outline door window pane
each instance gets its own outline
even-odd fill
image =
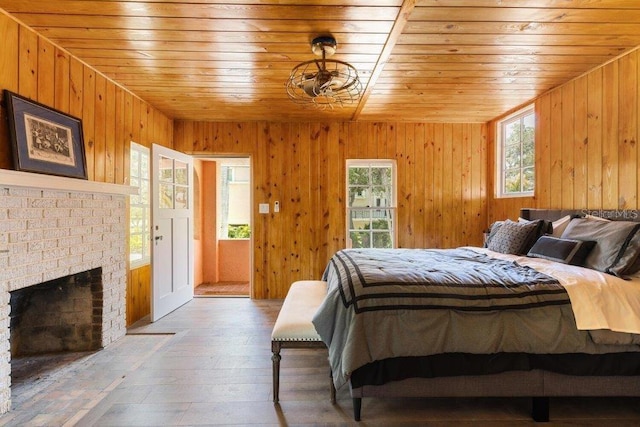
[[[175,209],[184,209],[188,208],[188,187],[179,186],[175,186]]]
[[[173,192],[173,184],[160,183],[159,188],[159,208],[164,209],[173,209],[174,205],[173,200],[174,199]]]
[[[188,165],[185,163],[177,160],[173,163],[175,164],[175,183],[181,185],[188,185],[188,168],[187,170]]]
[[[158,177],[161,182],[174,182],[173,169],[173,160],[162,156],[160,156],[159,163],[159,175]]]

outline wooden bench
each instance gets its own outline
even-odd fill
[[[312,323],[312,319],[327,293],[327,284],[323,281],[306,280],[293,282],[284,301],[274,326],[271,339],[273,370],[273,400],[276,404],[279,400],[280,353],[281,349],[300,348],[326,348]],[[335,389],[330,375],[330,400],[335,403]]]

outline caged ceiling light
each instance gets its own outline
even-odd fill
[[[331,108],[335,105],[343,106],[357,102],[360,98],[362,91],[362,85],[359,79],[357,71],[351,64],[341,61],[327,58],[335,53],[337,46],[336,40],[331,35],[314,38],[311,44],[311,49],[314,54],[323,58],[303,62],[294,67],[286,83],[287,94],[294,103],[314,105],[320,109]]]

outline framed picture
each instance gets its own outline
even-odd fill
[[[4,96],[8,113],[8,121],[14,161],[15,170],[78,178],[87,179],[86,161],[81,120],[31,100],[9,91],[5,89]]]

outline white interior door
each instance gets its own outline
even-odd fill
[[[151,321],[156,321],[192,299],[193,295],[193,163],[191,156],[154,144],[152,148],[152,247],[151,254],[152,260]]]

